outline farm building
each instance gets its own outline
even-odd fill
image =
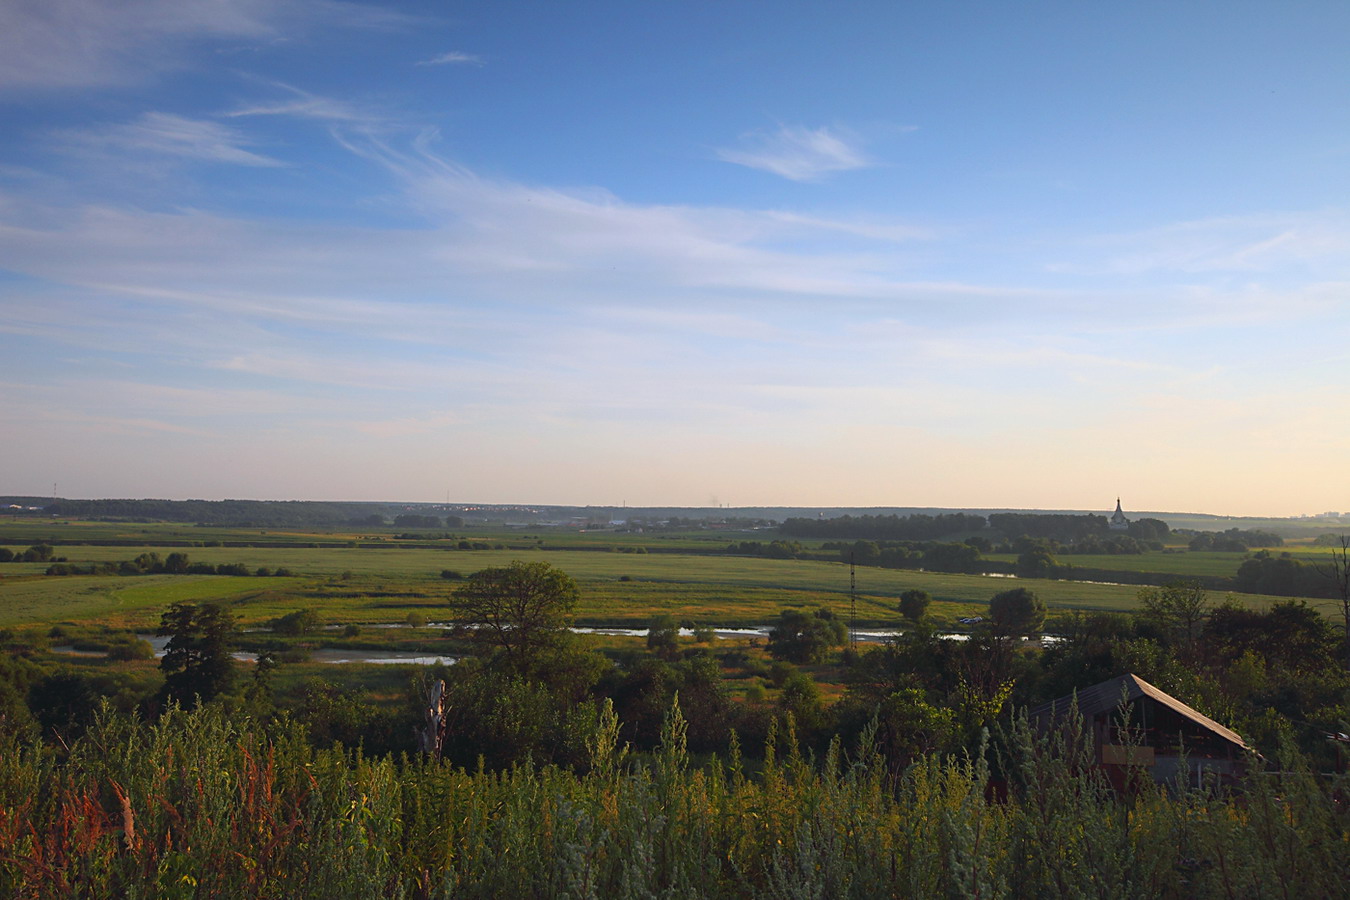
[[[1047,703],[1029,712],[1031,723],[1045,730],[1062,724],[1075,703],[1093,743],[1096,764],[1103,769],[1114,786],[1125,787],[1127,771],[1132,767],[1145,767],[1156,784],[1174,781],[1184,758],[1190,782],[1197,783],[1208,773],[1228,781],[1242,776],[1249,748],[1239,735],[1133,674],[1126,674]],[[1129,722],[1122,722],[1122,702],[1129,707]]]

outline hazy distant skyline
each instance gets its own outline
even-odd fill
[[[5,438],[0,493],[79,497],[284,498],[661,506],[864,506],[1104,509],[1142,509],[1278,516],[1350,509],[1342,468],[1350,448],[1342,398],[1350,347],[1350,8],[1340,3],[1000,3],[724,4],[350,3],[331,0],[11,0],[0,32],[0,414]]]

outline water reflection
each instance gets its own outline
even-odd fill
[[[410,651],[341,649],[330,648],[310,651],[309,661],[327,664],[425,665],[450,665],[458,661],[458,657]],[[717,627],[710,629],[717,639],[767,638],[771,629],[769,625],[736,627]],[[649,628],[576,626],[570,629],[573,633],[615,636],[647,637]],[[903,635],[904,629],[869,629],[855,631],[856,640],[861,643],[881,643]],[[147,641],[152,647],[156,658],[164,657],[169,637],[150,634],[137,634],[138,638]],[[52,652],[75,656],[104,657],[104,652],[78,650],[72,646],[52,647]],[[944,640],[969,641],[972,635],[961,632],[944,632],[937,635]],[[255,662],[258,654],[244,651],[234,651],[231,656],[237,661]],[[1041,639],[1042,644],[1048,645],[1064,641],[1060,636],[1044,635]],[[363,625],[362,628],[405,628],[410,626],[398,624]],[[693,629],[682,628],[678,630],[682,637],[692,637]],[[449,627],[449,623],[433,623],[427,627]]]

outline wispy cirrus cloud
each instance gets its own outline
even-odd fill
[[[65,131],[57,134],[70,146],[93,151],[115,150],[139,154],[148,153],[219,163],[259,167],[271,167],[284,165],[280,161],[247,149],[250,140],[237,130],[217,122],[189,118],[164,112],[147,112],[133,122],[80,131]]]
[[[406,27],[418,20],[412,16],[370,5],[334,0],[118,0],[10,0],[3,4],[3,25],[0,29],[0,90],[63,89],[127,84],[139,81],[152,74],[187,64],[189,47],[200,41],[270,41],[319,27],[389,30]]]
[[[720,160],[769,172],[794,181],[813,181],[835,172],[854,170],[870,167],[874,163],[861,149],[856,138],[827,127],[812,129],[801,126],[782,125],[775,132],[756,132],[742,137],[739,146],[717,149],[717,156]]]
[[[1242,299],[1230,290],[1209,298],[1169,290],[1149,303],[1114,302],[1101,287],[1060,294],[1048,287],[947,281],[897,258],[896,242],[931,244],[939,236],[904,222],[769,210],[636,203],[601,189],[563,189],[483,176],[432,153],[427,143],[401,150],[362,129],[337,125],[349,147],[390,174],[399,190],[388,202],[406,218],[400,227],[321,226],[291,219],[90,206],[75,209],[37,201],[9,207],[0,193],[0,266],[46,285],[0,287],[9,314],[0,331],[103,353],[152,353],[202,378],[269,387],[295,397],[357,391],[380,394],[343,420],[358,434],[387,439],[452,428],[464,421],[557,419],[559,429],[656,411],[694,421],[749,410],[769,417],[797,385],[834,385],[841,395],[881,383],[901,396],[916,390],[954,400],[963,385],[999,384],[986,408],[994,419],[1018,390],[1050,391],[1089,412],[1104,370],[1142,390],[1169,376],[1157,328],[1207,328],[1212,310],[1232,328]],[[171,421],[182,396],[143,394],[136,416]],[[1300,295],[1273,291],[1247,303],[1254,310],[1289,317]],[[1055,343],[1042,335],[1048,316],[1079,340]]]
[[[259,116],[288,116],[344,123],[359,123],[376,121],[379,117],[373,113],[349,102],[315,94],[282,82],[271,82],[272,86],[280,89],[289,96],[281,100],[243,105],[223,114],[227,117],[233,118]]]
[[[846,220],[825,218],[784,211],[779,211],[767,214],[787,224],[799,224],[807,228],[838,232],[843,234],[875,240],[898,243],[938,237],[938,232],[932,227],[863,219]]]
[[[115,4],[94,0],[18,0],[5,4],[5,27],[0,30],[0,88],[69,88],[134,82],[144,72],[175,63],[175,50],[189,40],[207,38],[263,38],[275,34],[273,19],[264,0],[131,0]]]
[[[420,61],[415,64],[419,66],[466,65],[483,66],[486,60],[481,56],[460,51],[450,51],[425,60]]]
[[[1083,242],[1098,258],[1074,264],[1062,263],[1050,266],[1051,271],[1139,275],[1156,272],[1206,273],[1223,272],[1268,272],[1321,258],[1343,257],[1350,252],[1350,219],[1341,211],[1319,211],[1258,214],[1207,218],[1174,223],[1130,233],[1098,236]]]

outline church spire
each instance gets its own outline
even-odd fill
[[[1117,501],[1117,505],[1114,513],[1110,518],[1109,525],[1112,530],[1126,530],[1129,526],[1129,521],[1123,512],[1119,495]]]

